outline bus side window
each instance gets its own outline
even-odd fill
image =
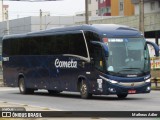
[[[95,68],[101,71],[103,71],[104,67],[104,64],[102,52],[102,48],[100,46],[96,45],[95,44],[93,51],[93,56],[94,64]]]
[[[100,37],[97,33],[89,31],[85,31],[85,35],[88,47],[90,55],[90,57],[94,58],[93,57],[92,55],[93,53],[93,48],[94,50],[92,43],[91,45],[91,41],[100,41]]]

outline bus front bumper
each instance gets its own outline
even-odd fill
[[[146,93],[150,93],[151,89],[151,84],[150,82],[146,83],[143,82],[143,84],[137,83],[139,84],[135,83],[123,83],[125,84],[121,83],[120,84],[116,83],[118,84],[113,84],[111,83],[107,84],[108,88],[107,86],[107,90],[103,91],[105,92],[108,94],[133,94]]]

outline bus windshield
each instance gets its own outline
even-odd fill
[[[126,76],[135,77],[143,75],[146,73],[148,73],[150,70],[150,62],[148,49],[149,48],[145,47],[145,42],[144,38],[108,38],[108,42],[105,43],[108,45],[109,51],[109,55],[106,59],[107,70],[109,74],[113,74],[119,76]]]

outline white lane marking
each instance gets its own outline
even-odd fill
[[[0,91],[7,91],[18,90],[18,88],[12,88],[4,87],[0,87]]]

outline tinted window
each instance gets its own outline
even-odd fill
[[[83,36],[83,34],[81,33],[72,35],[67,36],[70,38],[68,38],[70,41],[70,46],[69,44],[70,48],[70,54],[78,55],[82,56],[87,57],[87,52],[85,42]]]
[[[90,57],[94,58],[93,57],[93,49],[94,49],[92,44],[91,41],[100,41],[100,38],[98,34],[93,32],[87,31],[86,33],[85,31],[85,36],[87,41],[88,49],[89,49]]]
[[[7,55],[53,55],[68,54],[72,54],[87,57],[87,52],[85,42],[82,33],[74,33],[72,34],[64,34],[48,36],[29,37],[27,38],[20,38],[5,40],[4,43],[4,53]]]

